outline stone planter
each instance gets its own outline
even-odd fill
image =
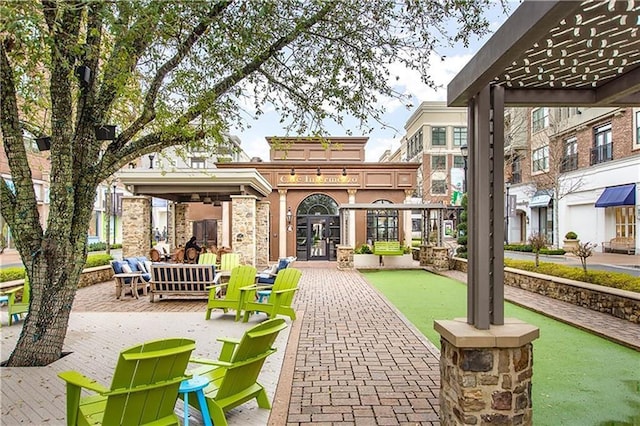
[[[384,256],[383,258],[384,268],[410,268],[418,266],[418,261],[415,261],[412,254],[406,254],[399,256]]]
[[[578,245],[580,241],[579,239],[564,239],[563,242],[563,246],[562,248],[567,252],[573,252],[573,251],[578,249]]]
[[[353,265],[355,269],[379,268],[380,266],[379,264],[380,260],[378,255],[370,254],[353,254]]]

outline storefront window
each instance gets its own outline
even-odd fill
[[[316,215],[323,215],[338,216],[338,206],[335,200],[328,196],[323,194],[312,194],[302,201],[297,210],[297,216]]]
[[[635,238],[636,234],[636,219],[634,213],[634,206],[625,206],[621,207],[615,207],[616,229],[616,237],[628,237]]]
[[[398,240],[398,214],[396,210],[367,210],[367,242],[372,243],[376,241],[393,241]],[[390,200],[376,200],[374,204],[393,204]]]

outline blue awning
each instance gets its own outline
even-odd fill
[[[607,187],[596,202],[594,207],[609,207],[616,206],[635,205],[635,184],[624,185],[611,187]]]

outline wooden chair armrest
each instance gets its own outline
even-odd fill
[[[15,295],[18,291],[23,289],[24,287],[24,285],[18,287],[16,287],[12,289],[4,291],[3,290],[3,294],[10,295]]]
[[[296,286],[295,288],[287,289],[282,290],[272,291],[272,294],[280,294],[290,292],[294,292],[298,290],[298,289]]]
[[[88,389],[98,393],[103,394],[110,390],[96,381],[87,377],[76,371],[71,370],[58,373],[58,376],[63,380],[69,385],[75,386]]]
[[[203,358],[190,358],[189,362],[191,363],[207,365],[211,365],[223,367],[228,367],[233,365],[232,363],[218,360],[207,359]]]
[[[228,286],[228,283],[222,283],[220,284],[216,284],[210,285],[205,287],[205,289],[209,290],[215,288],[219,288],[223,287]]]
[[[242,291],[259,290],[272,289],[273,287],[273,285],[260,286],[254,285],[250,285],[252,286],[241,287],[240,290]]]
[[[224,338],[218,338],[217,341],[222,342],[223,346],[218,359],[221,361],[227,362],[231,360],[236,347],[240,344],[240,339],[223,337]]]

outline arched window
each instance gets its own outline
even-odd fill
[[[312,194],[303,200],[300,204],[297,210],[297,216],[317,215],[338,216],[338,205],[334,199],[324,194]]]
[[[398,235],[398,214],[397,210],[390,210],[383,209],[379,210],[367,210],[367,242],[372,243],[376,241],[395,241],[399,240]],[[382,199],[374,202],[374,204],[393,204],[391,201]]]

